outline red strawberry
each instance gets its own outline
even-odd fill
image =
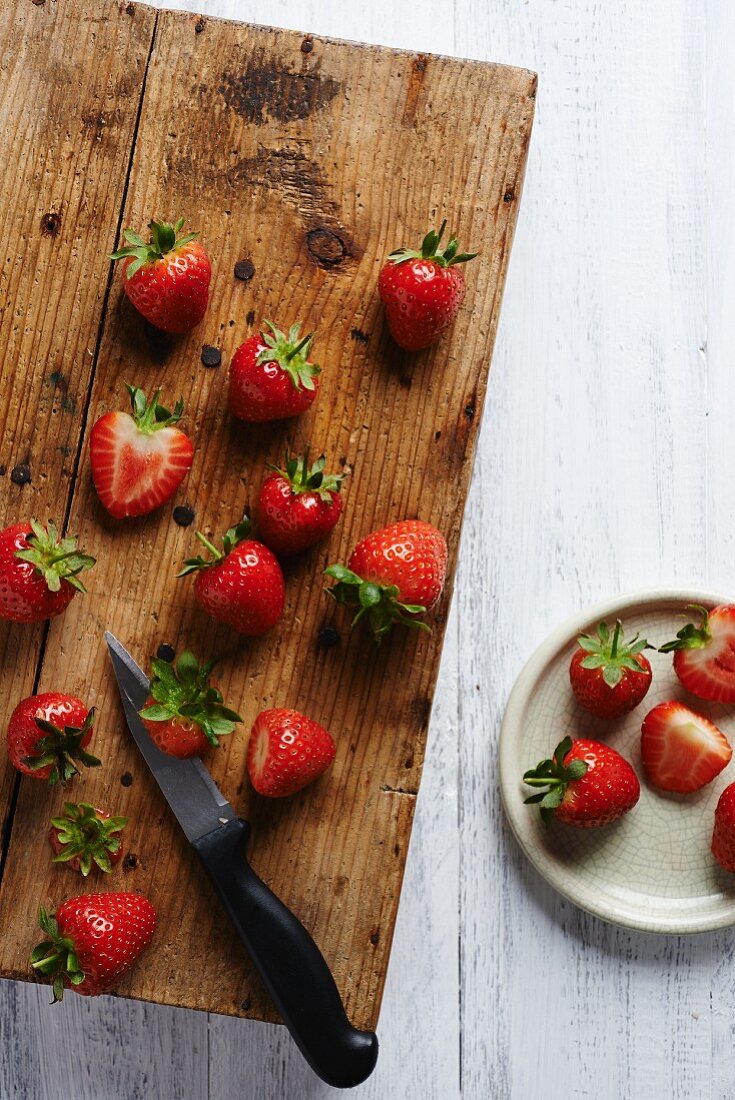
[[[147,243],[136,232],[124,230],[124,237],[128,244],[111,255],[112,260],[123,259],[123,284],[126,295],[141,315],[157,328],[170,333],[183,333],[193,329],[202,320],[207,308],[211,275],[211,264],[205,249],[195,241],[196,233],[178,236],[184,224],[183,217],[174,225],[164,222],[150,221],[151,240]]]
[[[324,474],[325,456],[321,456],[309,470],[308,452],[301,456],[292,458],[287,455],[285,470],[274,467],[261,488],[258,511],[259,534],[262,539],[277,555],[285,557],[306,549],[323,538],[334,528],[342,513],[341,483],[345,475]]]
[[[85,751],[93,733],[94,709],[89,710],[81,700],[72,695],[55,692],[49,692],[25,698],[17,705],[10,718],[7,731],[8,755],[14,767],[25,775],[63,785],[79,772],[78,763],[87,766],[99,766],[100,760]]]
[[[200,666],[191,651],[184,651],[174,667],[162,659],[153,659],[152,664],[154,675],[150,685],[151,697],[140,714],[148,733],[159,749],[176,757],[183,758],[199,755],[212,745],[217,746],[219,736],[230,734],[241,719],[237,713],[224,707],[221,693],[209,684],[209,677],[215,662],[209,662]]]
[[[541,761],[536,768],[527,771],[522,778],[529,786],[549,788],[544,792],[535,793],[524,801],[530,804],[540,804],[541,815],[547,826],[554,818],[567,824],[584,828],[598,827],[612,822],[633,808],[640,796],[640,786],[633,768],[617,751],[602,743],[590,739],[566,737],[556,748],[553,758]]]
[[[731,783],[722,791],[715,810],[711,850],[719,864],[727,871],[735,872],[735,783]]]
[[[697,790],[709,783],[726,767],[732,756],[732,749],[726,737],[711,721],[676,700],[657,704],[646,716],[642,726],[641,748],[642,760],[648,780],[655,786],[664,790],[685,793]]]
[[[283,797],[299,791],[323,773],[331,764],[335,755],[335,743],[330,733],[316,722],[295,710],[277,708],[262,711],[255,720],[248,745],[247,765],[252,785],[259,794],[269,797]]]
[[[438,234],[432,230],[424,238],[420,252],[407,249],[394,249],[379,275],[379,294],[385,305],[389,330],[394,340],[405,350],[412,351],[420,350],[432,345],[449,326],[457,315],[465,294],[465,282],[463,272],[457,265],[471,260],[476,254],[458,254],[458,241],[453,237],[442,251],[439,247],[446,225],[444,220]]]
[[[677,637],[660,648],[661,652],[674,652],[673,664],[674,670],[684,687],[693,694],[705,700],[726,703],[735,703],[735,605],[721,605],[710,611],[703,607],[693,605],[692,609],[700,613],[701,619],[699,625],[690,622],[678,632]]]
[[[96,995],[107,991],[132,965],[151,940],[156,926],[156,914],[150,902],[143,895],[128,893],[98,893],[75,897],[63,903],[53,917],[41,908],[38,920],[46,939],[33,950],[31,960],[33,968],[53,985],[54,1003],[62,1000],[65,986],[83,995]]]
[[[64,862],[70,868],[87,876],[94,866],[105,872],[111,871],[112,867],[121,860],[123,853],[122,843],[119,835],[127,823],[127,817],[114,817],[88,803],[66,802],[65,813],[51,818],[49,840],[55,854],[54,863]]]
[[[196,571],[195,593],[202,608],[214,618],[231,626],[245,636],[259,636],[271,629],[280,620],[285,604],[285,584],[280,565],[272,552],[261,542],[248,538],[250,524],[247,516],[240,524],[228,530],[223,539],[223,552],[219,551],[203,534],[197,532],[197,537],[211,555],[209,561],[200,557],[185,560],[180,577]]]
[[[337,582],[328,592],[337,602],[357,609],[353,625],[365,616],[377,641],[389,630],[394,622],[426,630],[430,628],[413,617],[424,613],[435,605],[443,590],[447,560],[447,546],[444,538],[438,530],[429,524],[418,520],[403,520],[371,533],[356,546],[349,559],[347,568],[336,563],[324,572]]]
[[[90,456],[94,485],[103,505],[115,519],[149,514],[173,496],[191,466],[194,450],[189,437],[176,426],[183,415],[183,401],[179,400],[172,412],[158,404],[159,390],[148,403],[143,390],[127,385],[134,415],[119,411],[106,413],[95,422],[90,434]]]
[[[650,663],[641,651],[649,646],[647,641],[636,636],[629,641],[625,641],[621,623],[618,619],[612,637],[606,622],[598,624],[596,638],[583,633],[578,639],[579,647],[572,656],[570,667],[570,679],[573,692],[580,704],[597,717],[616,718],[630,711],[639,704],[649,689],[652,679]]]
[[[317,393],[321,368],[308,360],[313,335],[299,338],[300,324],[293,324],[287,336],[268,321],[264,321],[272,332],[254,334],[236,350],[231,363],[229,377],[229,407],[234,416],[246,422],[262,422],[293,417],[305,411],[313,402]]]
[[[76,550],[76,538],[60,538],[56,527],[51,521],[45,529],[37,520],[31,520],[30,524],[19,523],[0,531],[0,619],[26,623],[42,621],[53,617],[64,611],[78,591],[87,591],[78,575],[95,564],[95,559]]]

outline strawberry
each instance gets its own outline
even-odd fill
[[[138,234],[128,229],[123,232],[127,245],[112,254],[111,260],[123,259],[123,287],[128,298],[141,315],[158,328],[169,333],[186,333],[200,323],[207,309],[212,265],[205,250],[196,240],[196,232],[178,236],[184,224],[183,218],[174,223],[150,221],[151,240],[147,242]]]
[[[663,790],[687,793],[697,790],[709,783],[726,767],[732,756],[732,749],[726,737],[711,721],[677,701],[666,701],[655,706],[645,717],[642,727],[641,746],[642,762],[649,782]]]
[[[330,733],[316,722],[295,710],[275,708],[263,711],[258,715],[252,728],[247,750],[247,765],[252,785],[259,794],[269,797],[283,797],[300,790],[321,775],[331,764],[335,755],[335,743]]]
[[[56,526],[50,521],[46,529],[36,520],[31,520],[30,524],[18,523],[0,531],[0,619],[26,623],[44,621],[62,613],[77,593],[87,591],[78,575],[95,564],[95,559],[78,551],[75,537],[60,538]]]
[[[449,326],[457,315],[465,294],[465,281],[462,269],[457,266],[474,258],[477,254],[459,254],[457,238],[452,237],[443,251],[439,247],[446,225],[445,220],[437,234],[433,229],[425,236],[420,251],[398,249],[391,252],[379,275],[379,295],[385,305],[389,330],[396,343],[405,350],[415,351],[430,347]]]
[[[580,828],[594,828],[614,821],[633,808],[640,796],[640,786],[633,768],[617,751],[602,743],[590,739],[566,737],[557,747],[552,759],[542,760],[537,766],[523,774],[524,782],[531,786],[549,788],[525,799],[527,804],[539,804],[542,818],[547,826],[554,819]]]
[[[285,604],[285,584],[280,565],[271,550],[262,543],[248,537],[250,530],[250,521],[246,516],[240,524],[229,529],[223,537],[223,551],[219,551],[203,534],[197,531],[197,537],[212,556],[209,560],[199,557],[186,559],[178,577],[196,572],[195,593],[201,607],[212,617],[233,627],[242,634],[248,636],[259,636],[271,629],[280,620]]]
[[[122,843],[119,835],[127,823],[127,817],[114,817],[88,803],[65,802],[65,814],[53,817],[50,823],[49,840],[54,853],[54,862],[64,864],[86,877],[94,866],[105,872],[109,872],[115,864],[119,862],[123,855]]]
[[[572,657],[570,665],[570,679],[573,692],[580,704],[593,715],[602,718],[616,718],[630,711],[639,704],[649,689],[652,679],[650,663],[641,651],[649,647],[647,641],[636,636],[625,642],[621,621],[618,620],[612,635],[605,621],[598,625],[595,637],[583,633],[578,639],[578,647]]]
[[[286,557],[308,548],[329,534],[340,518],[342,511],[341,484],[345,475],[324,474],[326,460],[323,454],[309,469],[308,452],[298,457],[286,457],[285,470],[270,466],[274,472],[267,477],[261,489],[258,510],[259,534],[263,541],[279,556]]]
[[[711,843],[711,849],[715,858],[724,869],[731,872],[735,872],[735,783],[731,783],[722,791],[715,809],[713,833]]]
[[[316,398],[321,368],[308,360],[313,334],[300,338],[300,324],[293,324],[287,336],[269,321],[264,321],[271,331],[254,334],[236,350],[231,363],[229,377],[229,407],[234,416],[246,422],[262,422],[293,417],[307,410]]]
[[[684,687],[693,694],[705,700],[726,703],[735,703],[735,605],[720,605],[709,611],[703,607],[694,604],[691,608],[700,614],[700,624],[688,623],[677,634],[676,638],[659,648],[661,652],[674,652],[673,665],[676,674]]]
[[[444,538],[438,530],[429,524],[418,520],[404,520],[373,532],[357,544],[349,559],[347,568],[339,564],[328,567],[325,574],[337,582],[328,592],[338,603],[357,609],[352,626],[365,616],[377,642],[390,630],[394,622],[425,630],[430,627],[414,618],[432,608],[439,599],[444,585],[447,560],[447,546]]]
[[[161,659],[152,659],[153,677],[150,687],[151,696],[140,715],[153,741],[162,751],[181,758],[199,755],[211,745],[218,746],[218,737],[232,732],[241,719],[238,714],[224,706],[221,693],[209,684],[209,677],[215,662],[209,662],[200,666],[191,651],[184,651],[174,666]]]
[[[142,895],[130,893],[95,893],[72,898],[61,904],[54,917],[42,907],[39,914],[39,924],[46,938],[32,951],[31,960],[34,970],[52,983],[54,1003],[62,1000],[65,986],[83,995],[98,995],[108,990],[132,965],[151,940],[156,926],[156,914],[150,902]]]
[[[7,732],[8,755],[14,767],[25,775],[63,785],[79,772],[78,763],[87,766],[99,766],[100,760],[85,751],[93,734],[94,709],[89,710],[81,700],[72,695],[55,692],[49,692],[24,698],[16,707],[9,720]]]
[[[183,413],[183,400],[179,399],[172,413],[157,402],[161,391],[156,391],[149,402],[141,389],[126,385],[131,399],[133,415],[120,411],[108,412],[97,420],[90,433],[90,456],[94,485],[102,504],[115,519],[149,514],[172,497],[191,467],[194,450],[190,439],[177,425]]]

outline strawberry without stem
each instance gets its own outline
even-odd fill
[[[122,842],[119,835],[127,823],[127,817],[113,817],[88,803],[78,803],[66,802],[64,814],[53,817],[50,823],[49,840],[55,854],[53,862],[62,863],[86,877],[94,866],[108,873],[123,856]]]
[[[690,608],[700,614],[700,624],[688,623],[678,632],[676,638],[660,647],[660,652],[674,652],[673,665],[676,674],[684,687],[693,694],[705,700],[726,703],[735,703],[735,605],[720,605],[709,611],[703,607],[694,604]]]
[[[140,715],[152,739],[161,750],[179,758],[184,758],[200,754],[210,746],[217,746],[219,737],[231,733],[241,718],[237,713],[224,706],[221,693],[208,682],[215,661],[199,665],[192,652],[184,651],[174,667],[161,659],[153,659],[152,664],[154,675],[150,686],[151,698]]]
[[[229,377],[229,407],[234,416],[246,422],[263,422],[296,416],[308,409],[316,397],[321,368],[308,359],[313,334],[300,338],[300,324],[292,325],[287,335],[269,321],[264,321],[271,331],[254,334],[236,350],[231,363]]]
[[[325,574],[337,582],[328,592],[337,603],[357,609],[352,626],[364,618],[378,642],[398,622],[410,627],[427,630],[429,626],[415,618],[435,606],[441,594],[445,579],[447,559],[446,541],[439,531],[430,524],[416,520],[404,520],[371,533],[356,546],[349,559],[347,568],[339,564],[328,567]]]
[[[434,343],[453,321],[458,312],[465,295],[464,273],[458,265],[474,258],[477,254],[459,254],[457,238],[452,237],[443,251],[439,247],[446,225],[444,220],[438,233],[432,230],[425,237],[420,251],[397,249],[391,253],[379,276],[379,294],[385,305],[389,329],[394,340],[405,350],[414,351],[423,349]]]
[[[179,236],[184,224],[183,217],[175,225],[165,222],[150,221],[151,239],[147,242],[133,230],[125,230],[124,235],[127,245],[112,254],[112,260],[123,259],[123,284],[126,295],[137,310],[153,325],[168,333],[184,333],[195,327],[203,318],[208,302],[211,267],[206,251],[196,240],[196,233]]]
[[[151,940],[156,926],[156,914],[150,902],[142,895],[127,893],[98,893],[72,898],[61,905],[54,916],[41,909],[38,921],[46,938],[32,951],[31,962],[34,970],[52,983],[54,1003],[62,1000],[65,987],[73,988],[82,995],[96,995],[109,990],[121,975],[129,969]]]
[[[587,828],[597,827],[610,823],[629,811],[639,800],[640,786],[633,768],[617,751],[602,743],[582,738],[573,741],[571,737],[566,737],[557,747],[552,758],[540,762],[537,767],[526,772],[522,778],[529,786],[549,788],[525,799],[526,804],[538,804],[545,824],[549,825],[553,819],[578,827]]]
[[[79,772],[79,764],[89,767],[101,765],[99,759],[85,751],[93,735],[94,710],[89,710],[81,700],[72,695],[55,692],[49,692],[25,698],[17,705],[10,718],[7,731],[8,754],[13,766],[24,774],[37,779],[48,780],[51,785],[58,783],[63,785]]]
[[[309,469],[308,452],[298,457],[286,457],[285,469],[270,467],[274,472],[267,477],[261,489],[258,508],[259,537],[278,555],[285,557],[299,552],[311,546],[323,538],[334,528],[342,513],[341,484],[345,475],[324,474],[326,462],[324,454]]]
[[[63,612],[77,593],[86,591],[79,574],[95,565],[95,559],[78,551],[76,538],[69,537],[61,538],[55,525],[51,521],[45,528],[34,518],[29,524],[22,523],[13,525],[0,532],[0,618],[23,623],[37,622],[52,618]]]
[[[667,701],[659,704],[646,715],[642,726],[641,747],[642,761],[648,780],[655,786],[663,790],[686,793],[697,790],[709,783],[726,767],[732,756],[732,749],[727,739],[715,724],[678,701]]]
[[[172,412],[157,402],[161,391],[156,391],[149,402],[141,388],[126,386],[130,396],[133,414],[117,411],[107,413],[97,420],[90,433],[90,456],[94,485],[103,505],[114,518],[134,517],[150,513],[172,497],[191,467],[194,449],[189,437],[176,426],[182,417],[184,406],[180,398]]]
[[[577,639],[579,647],[573,655],[570,666],[570,679],[573,692],[582,706],[597,717],[616,718],[628,712],[638,705],[649,689],[652,680],[651,665],[641,651],[649,647],[647,641],[636,636],[629,641],[625,640],[620,620],[611,634],[606,622],[599,623],[595,637],[584,634]]]
[[[260,713],[254,723],[248,744],[247,765],[251,781],[257,793],[269,797],[284,797],[302,789],[325,771],[333,761],[335,754],[334,740],[329,732],[313,720],[297,711],[283,708],[274,708]]]
[[[184,568],[178,573],[180,577],[196,572],[195,593],[200,606],[214,618],[231,626],[245,636],[259,636],[271,629],[280,620],[285,603],[285,584],[280,565],[271,550],[262,543],[249,538],[250,522],[246,516],[240,524],[229,529],[223,538],[223,550],[219,551],[203,534],[197,531],[197,537],[211,555],[210,560],[199,557],[184,560]]]

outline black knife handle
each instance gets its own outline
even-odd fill
[[[245,846],[249,832],[248,824],[236,819],[196,841],[193,845],[228,912],[242,942],[257,968],[280,1014],[303,1055],[320,1078],[332,1086],[346,1088],[358,1085],[370,1075],[377,1061],[378,1041],[375,1033],[359,1031],[348,1020],[337,988],[326,962],[310,935],[294,915],[255,874],[246,859]]]

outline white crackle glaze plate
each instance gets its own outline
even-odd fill
[[[647,651],[653,672],[653,683],[642,703],[626,717],[612,721],[598,720],[578,705],[569,686],[568,667],[578,633],[592,631],[600,620],[623,620],[627,637],[638,631],[656,646],[673,637],[683,624],[682,613],[690,602],[711,607],[734,599],[695,591],[664,590],[620,597],[588,609],[556,629],[531,657],[516,682],[506,708],[499,740],[499,771],[503,803],[515,836],[532,864],[553,887],[577,905],[599,917],[627,927],[657,933],[691,933],[708,931],[735,923],[735,876],[721,869],[710,853],[714,809],[722,789],[735,780],[735,758],[711,784],[689,796],[660,792],[647,784],[640,762],[640,728],[647,711],[664,699],[677,698],[711,718],[735,745],[735,706],[711,705],[686,693],[673,673],[671,655]],[[533,791],[521,782],[524,771],[549,755],[566,734],[606,741],[633,764],[641,783],[641,799],[631,812],[613,824],[594,830],[577,829],[555,822],[547,830],[536,807],[524,805],[524,798]]]

